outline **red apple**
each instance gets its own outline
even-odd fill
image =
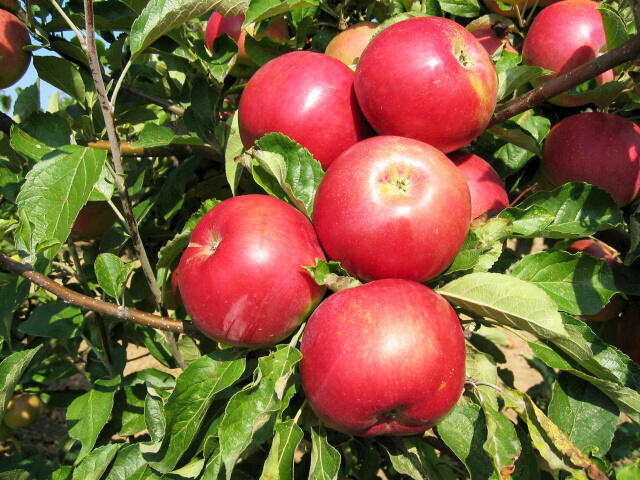
[[[528,65],[539,66],[554,72],[556,74],[533,82],[537,85],[550,78],[567,72],[597,57],[606,47],[606,37],[602,17],[597,8],[599,3],[588,0],[563,0],[544,8],[535,18],[525,38],[522,53],[524,62]],[[585,105],[590,102],[584,96],[563,94],[551,99],[551,103],[559,106],[570,107]],[[601,84],[613,79],[613,71],[609,70],[596,78],[596,83]]]
[[[264,346],[273,344],[290,334],[311,312],[322,298],[325,289],[317,285],[302,266],[314,265],[317,259],[325,259],[311,224],[298,210],[281,200],[263,195],[246,195],[225,200],[216,206],[203,217],[194,229],[189,245],[182,256],[179,265],[179,288],[185,308],[200,331],[214,340],[230,345],[245,346]]]
[[[326,48],[325,54],[339,60],[349,66],[353,64],[356,58],[359,58],[370,41],[374,31],[378,28],[379,24],[372,22],[361,22],[336,35],[329,43]]]
[[[315,201],[313,220],[321,243],[330,259],[341,261],[347,271],[365,281],[384,278],[401,278],[424,282],[443,271],[451,262],[463,244],[470,226],[471,208],[469,189],[463,175],[445,155],[430,145],[408,138],[388,136],[380,136],[361,141],[346,151],[330,166],[319,187]]]
[[[82,238],[98,238],[104,235],[113,225],[117,218],[112,209],[106,201],[90,201],[81,209],[76,219],[71,231],[71,236]]]
[[[618,347],[636,363],[640,365],[640,304],[635,302],[628,305],[621,317],[617,326],[617,341]]]
[[[24,393],[15,395],[7,404],[3,419],[3,424],[12,429],[25,428],[34,424],[41,416],[43,409],[43,405],[40,399],[37,395]]]
[[[287,24],[284,20],[277,18],[270,21],[265,29],[254,35],[254,24],[250,24],[244,32],[241,27],[246,17],[243,14],[232,17],[223,17],[219,12],[214,12],[209,19],[205,33],[205,43],[210,52],[213,52],[213,45],[216,38],[225,33],[235,40],[238,45],[238,53],[237,62],[244,63],[253,64],[245,49],[245,37],[246,32],[257,40],[267,37],[277,42],[284,42],[289,39],[289,32]]]
[[[479,18],[469,23],[466,27],[478,40],[486,50],[489,55],[493,55],[504,43],[504,50],[514,53],[518,53],[509,41],[508,34],[510,30],[514,29],[512,22],[497,15],[490,14]]]
[[[553,127],[546,139],[543,148],[542,168],[546,177],[556,186],[573,181],[582,181],[596,185],[608,191],[621,206],[627,205],[635,199],[640,192],[640,127],[628,119],[612,114],[591,112],[578,114],[565,118]]]
[[[509,201],[507,193],[500,178],[493,168],[484,160],[480,156],[465,152],[454,152],[448,156],[458,167],[465,178],[469,187],[471,198],[472,218],[476,218],[485,213],[491,211],[500,211],[509,205]]]
[[[23,47],[30,44],[30,40],[28,31],[24,24],[14,15],[5,10],[0,10],[0,88],[5,88],[10,86],[17,82],[25,73],[30,63],[31,57],[30,53],[23,50]]]
[[[416,282],[397,279],[385,279],[341,291],[329,297],[313,313],[306,327],[301,346],[301,377],[307,400],[320,419],[330,427],[348,434],[364,436],[416,434],[431,428],[454,406],[461,394],[465,378],[465,344],[458,317],[446,300],[429,288]]]
[[[270,132],[283,133],[307,148],[326,170],[336,157],[353,144],[369,135],[369,129],[359,109],[353,88],[354,73],[340,61],[323,54],[306,51],[296,51],[277,57],[261,67],[252,77],[245,88],[239,106],[239,130],[245,148],[251,147],[255,140]]]
[[[583,239],[572,243],[566,250],[569,252],[574,253],[581,251],[589,254],[597,258],[605,260],[611,269],[618,262],[614,256],[614,252],[605,245],[599,242],[589,239]],[[606,306],[598,313],[590,315],[582,315],[581,318],[590,321],[608,321],[618,316],[620,312],[624,309],[625,303],[622,297],[616,294],[610,300]]]
[[[478,136],[487,126],[496,105],[497,81],[495,68],[485,49],[472,34],[456,22],[441,17],[420,17],[399,22],[385,29],[374,38],[363,53],[356,69],[355,88],[360,107],[373,128],[381,135],[398,135],[416,139],[430,144],[446,153],[462,147]]]

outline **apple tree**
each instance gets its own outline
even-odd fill
[[[542,41],[527,40],[535,20],[555,4],[548,1],[404,0],[64,0],[0,0],[0,82],[15,92],[15,101],[3,90],[0,117],[0,435],[3,439],[0,476],[9,479],[440,479],[640,479],[640,174],[639,8],[637,2],[564,0],[590,8],[589,18],[603,30],[573,52],[571,34],[533,54],[537,43],[561,37],[565,28],[541,28]],[[402,23],[425,17],[440,17],[494,43],[490,55],[482,53],[495,81],[484,123],[453,157],[458,165],[473,157],[501,197],[473,215],[465,187],[452,193],[443,180],[424,212],[435,230],[409,245],[389,227],[371,241],[351,239],[341,228],[354,231],[376,218],[376,209],[340,212],[356,194],[358,170],[396,151],[369,153],[351,164],[341,154],[350,147],[386,142],[364,139],[375,135],[416,136],[404,113],[427,111],[425,94],[395,83],[373,84],[362,115],[352,85],[359,58],[376,79],[394,70],[367,56],[364,47]],[[355,418],[354,401],[378,402],[409,378],[421,385],[437,377],[436,389],[406,387],[409,397],[438,412],[427,420],[399,401],[372,420]],[[449,258],[427,275],[377,274],[395,253],[409,260],[399,271],[412,271],[422,253],[440,250],[452,223],[461,233]],[[27,427],[56,409],[64,412],[65,432],[52,453],[24,441]],[[253,236],[223,251],[222,228],[261,236],[281,253],[276,260],[264,258]],[[417,34],[385,53],[410,58],[404,65],[430,65],[414,47],[421,39]],[[387,94],[398,113],[391,134],[367,112],[380,111]],[[221,292],[229,292],[251,306],[251,325],[243,325]],[[396,170],[380,191],[401,196],[415,186]],[[296,74],[265,77],[263,67],[294,58],[287,72],[308,61]],[[453,131],[464,112],[429,111],[442,121],[433,127]],[[356,254],[374,255],[365,275],[343,251],[345,242]],[[12,87],[30,60],[39,77],[32,86]],[[427,344],[446,360],[428,368],[418,362]],[[463,187],[462,177],[441,151],[422,145],[442,162]],[[152,368],[134,368],[133,356],[141,349],[154,361]],[[391,317],[382,331],[366,325],[382,310]],[[523,390],[521,375],[534,371],[541,381]],[[466,68],[476,60],[458,48],[455,61]],[[51,99],[41,98],[42,81],[59,90]],[[569,66],[546,60],[554,53],[574,58]],[[344,189],[334,196],[322,182],[329,177]],[[474,93],[467,90],[451,96],[469,106]],[[217,255],[221,259],[211,271],[195,269]],[[334,204],[314,207],[318,190]],[[339,68],[322,54],[330,44]],[[386,362],[388,350],[404,357],[401,362]],[[387,286],[395,303],[379,304]],[[343,82],[327,91],[317,85],[324,81]],[[572,12],[560,24],[568,27],[580,14]],[[261,104],[242,113],[249,96]],[[339,303],[353,297],[367,308]],[[380,375],[360,377],[373,364]],[[223,218],[228,227],[203,228]],[[428,338],[425,317],[436,325]],[[316,57],[331,66],[315,70]],[[223,331],[202,327],[220,321]],[[393,145],[421,143],[402,138]],[[385,244],[385,258],[374,257]],[[299,283],[288,281],[292,268]]]

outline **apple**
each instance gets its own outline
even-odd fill
[[[370,41],[374,31],[378,28],[379,24],[372,22],[361,22],[339,33],[330,41],[325,50],[325,54],[339,60],[349,66],[353,64],[356,59],[360,57],[365,48]]]
[[[617,346],[636,363],[640,364],[640,335],[640,304],[636,302],[629,304],[623,313],[617,325]]]
[[[238,54],[237,63],[253,64],[245,49],[245,35],[248,34],[257,40],[267,37],[277,42],[283,43],[289,39],[289,32],[287,23],[279,17],[270,21],[265,29],[254,35],[255,24],[251,23],[246,29],[246,32],[241,28],[245,18],[244,14],[231,17],[224,17],[218,12],[214,12],[209,19],[205,33],[205,43],[209,51],[213,53],[214,40],[221,35],[225,33],[235,40],[238,45]]]
[[[347,434],[363,436],[416,434],[431,428],[454,407],[462,392],[465,379],[465,343],[458,317],[446,300],[429,288],[419,283],[400,279],[384,279],[341,291],[329,297],[312,314],[306,326],[301,345],[301,380],[308,402],[319,418],[330,427]]]
[[[573,242],[566,250],[571,253],[584,252],[598,258],[606,261],[610,268],[614,267],[618,261],[614,255],[616,254],[605,245],[599,242],[589,239],[584,239]],[[618,316],[624,308],[625,304],[624,300],[620,295],[616,294],[610,300],[606,306],[601,311],[591,315],[581,315],[584,320],[601,322],[610,320]]]
[[[18,394],[8,401],[3,419],[4,424],[11,429],[24,428],[31,426],[40,418],[43,410],[43,405],[39,397],[33,394]]]
[[[596,185],[608,191],[621,207],[632,202],[640,192],[640,127],[631,121],[615,114],[587,112],[566,117],[552,128],[545,141],[541,166],[546,177],[556,186],[573,181],[581,181]]]
[[[323,54],[307,51],[296,51],[278,57],[263,65],[252,77],[245,88],[240,101],[238,113],[239,131],[245,148],[251,147],[255,140],[270,132],[279,132],[288,136],[309,150],[325,169],[347,148],[369,135],[370,131],[358,106],[353,87],[354,72],[340,61]]]
[[[466,27],[478,40],[486,50],[489,55],[493,55],[503,44],[505,50],[514,53],[518,53],[509,40],[508,35],[509,31],[514,29],[513,22],[509,21],[498,15],[490,14],[482,17],[469,23]]]
[[[319,186],[314,205],[313,221],[322,246],[331,259],[340,261],[347,271],[365,281],[386,278],[403,278],[422,282],[434,277],[449,265],[465,241],[471,218],[471,205],[469,189],[461,172],[447,157],[434,147],[419,141],[403,137],[379,136],[362,141],[345,151],[330,167]]]
[[[208,212],[195,227],[188,247],[182,255],[179,265],[179,288],[186,310],[199,330],[208,337],[229,345],[257,347],[271,345],[287,336],[313,311],[325,292],[302,267],[315,265],[317,259],[325,258],[310,221],[302,213],[283,201],[266,195],[245,195],[225,200]]]
[[[25,73],[31,61],[31,54],[22,48],[30,44],[30,40],[28,31],[24,24],[15,16],[11,13],[5,10],[0,10],[0,88],[5,88],[10,86],[17,82]]]
[[[544,8],[535,18],[525,38],[522,51],[524,64],[538,66],[555,72],[554,75],[544,77],[534,82],[536,86],[553,77],[567,72],[597,57],[606,47],[606,39],[602,16],[598,10],[599,2],[587,0],[563,0]],[[572,107],[586,105],[589,101],[585,96],[565,94],[553,98],[549,101],[557,106]],[[613,71],[609,70],[596,78],[596,83],[600,85],[613,79]]]
[[[104,235],[113,225],[117,218],[112,209],[106,201],[90,201],[81,209],[75,221],[71,231],[71,236],[81,238],[98,238]]]
[[[465,152],[455,152],[449,154],[449,158],[454,162],[466,179],[470,191],[471,199],[471,217],[474,219],[485,213],[493,211],[498,212],[509,206],[509,201],[507,193],[500,178],[493,168],[484,160],[480,156]]]
[[[491,11],[506,17],[512,18],[516,18],[518,15],[516,11],[516,6],[521,15],[524,14],[526,9],[533,7],[534,0],[523,0],[519,1],[513,0],[484,0],[485,6]],[[500,5],[498,2],[502,3],[504,5]]]
[[[379,135],[398,135],[416,139],[430,144],[446,153],[464,146],[486,129],[496,104],[497,80],[495,68],[485,49],[471,33],[454,21],[438,17],[418,17],[393,24],[375,36],[362,54],[355,73],[355,89],[359,104],[367,120]]]

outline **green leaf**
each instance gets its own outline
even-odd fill
[[[285,393],[295,366],[301,359],[302,355],[297,349],[286,345],[281,345],[268,356],[259,358],[257,377],[253,384],[237,393],[228,401],[219,431],[221,453],[225,468],[227,480],[230,478],[237,460],[250,444],[259,430],[266,425],[282,407],[283,400],[289,401]],[[259,442],[267,439],[260,438]]]
[[[111,414],[116,390],[121,381],[120,377],[118,376],[112,379],[96,381],[91,390],[73,400],[67,410],[66,414],[69,436],[81,442],[82,446],[76,461],[80,462],[91,452],[101,431],[106,424]]]
[[[4,359],[0,365],[0,422],[2,422],[7,404],[12,397],[15,387],[20,381],[21,377],[36,354],[40,350],[41,346],[35,348],[14,353]]]
[[[591,235],[598,231],[613,228],[623,223],[622,213],[609,193],[598,187],[581,182],[572,182],[557,188],[550,192],[539,192],[529,197],[516,206],[507,208],[500,213],[498,217],[511,220],[513,232],[516,236],[532,238],[536,237],[555,238],[577,238]]]
[[[438,0],[441,10],[456,16],[468,18],[475,17],[480,14],[480,4],[475,0]]]
[[[341,458],[339,451],[329,444],[324,431],[317,432],[311,427],[311,432],[312,444],[310,469],[308,479],[311,480],[337,480],[340,466]]]
[[[164,126],[157,125],[156,123],[149,122],[145,123],[137,141],[134,143],[133,148],[147,148],[165,146],[172,144],[180,144],[201,145],[205,143],[198,137],[186,135],[176,135],[171,128]]]
[[[139,384],[132,386],[125,386],[116,394],[115,399],[111,424],[115,424],[117,430],[117,434],[121,436],[128,436],[137,434],[145,430],[146,426],[144,414],[144,409],[147,390],[144,385]]]
[[[78,333],[83,321],[83,313],[79,308],[70,305],[62,301],[56,301],[41,305],[35,309],[28,319],[19,325],[19,331],[25,334],[62,339],[69,339],[75,337]]]
[[[438,459],[432,447],[418,437],[402,437],[384,442],[382,445],[388,455],[395,470],[401,474],[407,475],[414,480],[429,480],[437,479],[441,478],[435,468],[433,460]]]
[[[177,378],[175,388],[165,403],[163,411],[166,424],[166,433],[160,445],[156,445],[156,450],[145,453],[145,457],[153,468],[163,473],[171,472],[191,444],[204,420],[207,412],[216,395],[236,382],[245,370],[245,358],[237,358],[237,352],[225,350],[201,357],[186,368],[184,372]]]
[[[317,190],[324,173],[319,162],[315,160],[309,151],[293,140],[280,133],[268,133],[255,142],[259,149],[250,149],[242,160],[244,165],[252,171],[255,180],[268,193],[283,200],[288,201],[305,214],[308,218],[312,217],[314,201]]]
[[[560,315],[555,304],[542,289],[528,282],[506,275],[491,273],[474,273],[459,278],[441,287],[438,292],[453,304],[482,317],[494,319],[500,324],[527,331],[541,338],[550,338],[563,337],[567,335]]]
[[[605,261],[583,253],[572,254],[564,251],[556,250],[549,250],[526,256],[513,268],[512,275],[535,284],[547,293],[556,303],[560,310],[573,314],[594,314],[602,310],[614,294],[618,291],[611,270]]]
[[[453,262],[445,274],[450,274],[455,272],[468,270],[481,271],[488,271],[498,259],[502,251],[504,242],[508,237],[510,233],[510,229],[509,222],[503,219],[493,218],[485,222],[472,224],[464,244],[456,256]]]
[[[498,88],[497,97],[499,101],[511,94],[518,88],[542,76],[554,73],[537,66],[520,65],[522,62],[522,57],[516,53],[503,50],[501,57],[497,60],[495,64],[498,80]]]
[[[225,148],[225,171],[226,177],[234,197],[236,194],[242,171],[242,165],[234,160],[245,150],[239,133],[238,116],[238,111],[235,111],[231,121],[230,129]]]
[[[630,216],[629,220],[630,242],[630,247],[624,259],[624,264],[629,267],[636,259],[640,257],[640,203],[638,203],[637,207]]]
[[[548,408],[548,416],[568,437],[579,448],[587,455],[591,454],[602,459],[609,449],[618,423],[619,411],[616,405],[606,396],[587,382],[567,374],[561,374],[554,385],[552,398]]]
[[[15,125],[11,127],[11,136],[10,145],[15,151],[34,161],[39,161],[46,155],[55,150],[38,140],[16,126]]]
[[[136,267],[134,262],[126,264],[118,257],[110,253],[104,253],[99,255],[95,262],[94,267],[97,280],[104,292],[111,297],[119,301],[122,296],[129,277]]]
[[[135,57],[160,37],[175,28],[183,25],[188,21],[213,10],[220,12],[224,16],[234,16],[244,12],[249,4],[246,0],[150,0],[132,25],[129,39],[132,55]]]
[[[163,413],[164,409],[165,399],[169,394],[163,391],[147,385],[147,394],[145,401],[144,413],[146,426],[152,441],[151,444],[158,446],[165,436],[166,430],[166,421]]]
[[[73,480],[99,480],[117,453],[121,445],[119,444],[109,444],[98,448],[91,452],[75,469],[73,473]]]
[[[317,6],[320,2],[317,0],[253,0],[249,2],[249,6],[246,15],[245,21],[243,25],[245,27],[251,23],[260,21],[268,18],[286,13],[298,8]]]
[[[294,455],[297,447],[303,437],[303,431],[292,419],[275,425],[275,435],[273,439],[272,445],[263,468],[260,480],[292,480],[294,471]]]
[[[618,10],[611,5],[602,3],[597,8],[602,17],[607,43],[607,50],[610,51],[618,47],[629,39],[629,35],[626,28],[625,22]]]
[[[131,444],[119,450],[105,480],[141,480],[145,471],[148,467],[146,462],[140,450],[140,444]]]
[[[19,211],[25,212],[21,216],[21,225],[28,221],[31,226],[28,246],[30,255],[34,257],[39,243],[55,240],[63,244],[67,239],[77,215],[88,199],[96,183],[99,179],[106,159],[107,152],[71,145],[55,151],[48,160],[41,160],[29,172],[18,196],[17,202]]]
[[[326,261],[317,259],[315,266],[301,266],[308,272],[309,272],[317,284],[321,286],[326,286],[334,292],[362,285],[362,282],[356,278],[349,275],[342,267],[339,261]]]
[[[86,105],[86,95],[85,80],[76,66],[68,60],[54,56],[34,56],[33,63],[39,77],[55,87],[71,96],[82,105]]]
[[[520,456],[522,449],[513,423],[504,415],[495,408],[488,402],[482,402],[482,408],[485,416],[487,428],[487,438],[483,445],[485,451],[491,459],[495,471],[499,476],[499,478],[508,478],[514,471],[516,467],[515,463]]]
[[[496,362],[489,354],[478,350],[471,345],[467,345],[465,361],[466,365],[465,371],[467,376],[472,381],[478,381],[491,384],[497,384],[498,378]],[[497,393],[495,389],[486,385],[474,387],[480,392],[476,395],[479,401],[489,404],[494,410],[498,409]]]
[[[484,414],[478,405],[463,402],[459,402],[438,425],[437,430],[438,434],[444,442],[466,466],[472,480],[495,479],[499,478],[493,471],[491,460],[483,448],[483,444],[487,435],[487,428]]]
[[[39,112],[35,112],[28,117],[26,121],[21,124],[21,128],[30,135],[42,141],[48,146],[54,148],[60,147],[69,144],[73,133],[69,123],[63,115],[56,115],[51,113]]]

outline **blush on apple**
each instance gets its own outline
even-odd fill
[[[71,236],[80,238],[93,239],[101,237],[113,226],[117,218],[112,209],[106,201],[90,201],[81,209],[75,221],[71,231]]]
[[[640,192],[640,127],[630,120],[614,114],[589,112],[570,116],[562,120],[552,128],[545,141],[541,166],[545,175],[555,186],[574,181],[581,181],[596,185],[608,191],[621,207],[632,202]]]
[[[347,271],[365,281],[384,278],[401,278],[424,282],[442,272],[451,262],[465,241],[471,218],[471,208],[469,188],[460,170],[441,152],[428,144],[404,137],[380,136],[361,141],[347,150],[332,164],[320,184],[315,201],[313,219],[321,244],[331,259],[340,261]]]
[[[354,73],[343,63],[324,54],[306,51],[296,51],[277,57],[261,67],[250,79],[242,95],[238,110],[239,130],[245,148],[251,147],[255,141],[267,133],[278,132],[285,134],[309,150],[326,170],[333,160],[350,146],[369,135],[370,131],[358,106],[353,87]]]
[[[30,44],[30,40],[28,31],[24,24],[14,15],[5,10],[0,10],[0,88],[5,88],[10,86],[17,82],[24,74],[30,64],[31,54],[22,48]]]
[[[363,53],[357,66],[354,84],[360,107],[373,129],[381,135],[397,135],[416,139],[428,143],[446,153],[464,146],[486,129],[496,104],[497,80],[495,68],[485,49],[471,33],[454,21],[438,17],[418,17],[393,24],[375,36]]]
[[[349,66],[353,64],[356,58],[359,58],[370,41],[374,31],[378,28],[379,24],[372,22],[361,22],[336,35],[329,43],[325,51],[325,54],[339,60]]]
[[[461,326],[454,310],[441,296],[424,285],[407,280],[385,279],[341,291],[329,297],[313,313],[305,329],[301,346],[301,377],[307,400],[320,419],[330,427],[347,434],[364,436],[417,434],[433,427],[455,404],[462,393],[465,377],[465,346]]]
[[[544,8],[535,18],[525,38],[522,51],[524,63],[545,68],[556,73],[551,76],[545,77],[534,82],[536,86],[553,77],[567,72],[597,57],[606,46],[606,37],[602,17],[598,10],[599,2],[587,0],[563,0]],[[555,105],[567,107],[581,106],[590,102],[585,96],[562,94],[550,100]],[[609,70],[596,78],[598,85],[613,80],[613,71]]]
[[[476,155],[465,152],[456,152],[449,154],[449,158],[455,163],[465,178],[470,189],[472,211],[471,216],[474,219],[487,212],[498,212],[509,206],[509,201],[507,193],[500,178],[493,168],[483,159]]]
[[[498,15],[490,14],[479,18],[469,23],[466,27],[478,40],[486,50],[489,55],[493,55],[503,44],[505,50],[514,53],[518,53],[509,40],[508,35],[511,29],[515,29],[512,22]]]
[[[210,338],[229,345],[246,346],[265,346],[273,344],[290,334],[311,312],[320,301],[325,292],[302,267],[315,265],[317,259],[325,258],[312,226],[302,213],[281,200],[264,195],[244,195],[223,201],[206,214],[195,227],[188,247],[182,255],[179,266],[179,289],[186,310],[199,330]]]

